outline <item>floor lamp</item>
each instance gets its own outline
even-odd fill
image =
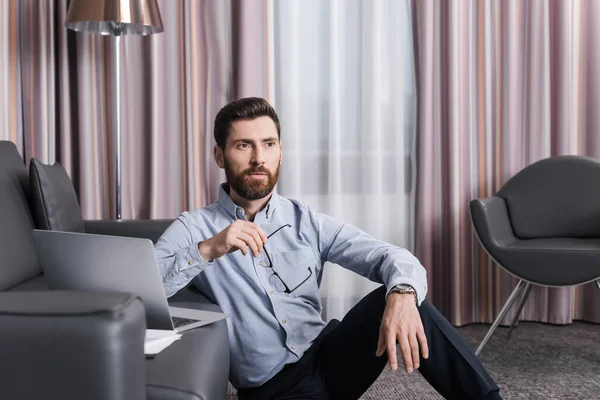
[[[120,83],[120,37],[127,34],[148,35],[163,32],[163,27],[159,9],[156,0],[71,0],[65,23],[66,28],[82,32],[89,32],[97,34],[114,36],[115,43],[114,48],[114,63],[115,69],[114,92],[115,99],[114,103],[116,140],[115,139],[116,152],[116,219],[121,220],[121,136]]]

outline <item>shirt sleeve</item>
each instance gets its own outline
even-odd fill
[[[159,239],[154,247],[158,265],[166,295],[170,297],[189,283],[194,278],[205,269],[214,263],[213,261],[207,261],[203,259],[199,252],[198,245],[202,239],[194,238],[188,226],[189,213],[185,212],[180,215],[169,227]]]
[[[411,285],[416,293],[419,306],[425,298],[427,293],[427,278],[426,271],[417,258],[409,250],[376,239],[360,229],[349,224],[344,223],[326,215],[309,211],[313,214],[311,220],[316,224],[319,240],[319,249],[322,261],[329,261],[359,274],[375,282],[384,284],[386,288],[386,296],[394,286],[401,284]]]

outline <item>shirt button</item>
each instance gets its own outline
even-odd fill
[[[291,349],[294,350],[295,350],[295,346],[291,346]]]
[[[262,260],[261,262],[260,260],[259,265],[264,267],[266,265]]]
[[[191,259],[189,262],[188,260],[188,265],[192,265],[193,263],[193,262]]]
[[[282,322],[283,323],[285,324],[287,322],[286,319],[283,319]]]
[[[268,292],[272,295],[275,293],[273,292],[275,291],[271,290]]]

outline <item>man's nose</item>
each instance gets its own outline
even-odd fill
[[[259,148],[255,148],[252,154],[252,161],[251,159],[252,164],[257,165],[261,165],[265,163],[265,155],[263,150]]]

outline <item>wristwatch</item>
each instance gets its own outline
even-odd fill
[[[405,284],[398,284],[391,289],[388,295],[388,297],[393,293],[412,293],[415,299],[415,303],[418,303],[417,295],[416,292],[412,286]]]

